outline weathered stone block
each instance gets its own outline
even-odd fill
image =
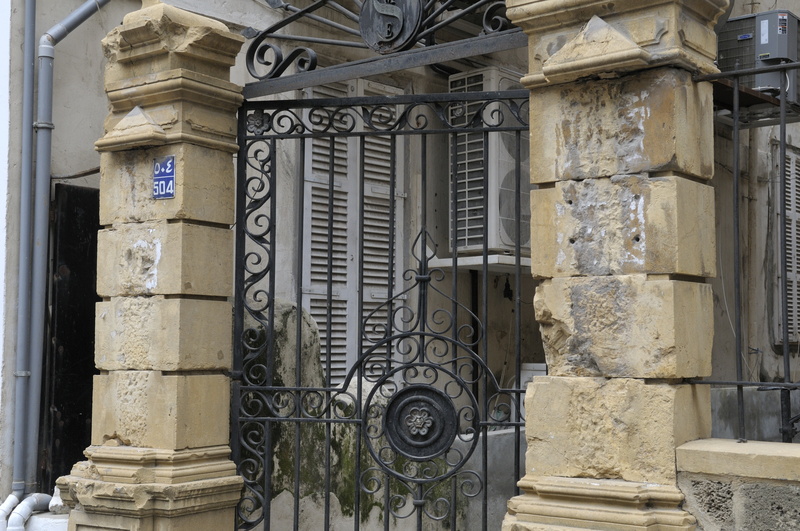
[[[235,521],[235,503],[230,506],[221,509],[212,504],[212,511],[200,506],[173,516],[162,514],[156,516],[152,515],[153,510],[144,512],[145,516],[138,515],[132,516],[125,510],[129,507],[111,507],[113,512],[97,514],[88,512],[83,509],[74,512],[70,517],[67,531],[177,531],[224,530],[232,527],[231,522]],[[93,490],[97,491],[98,496],[107,495],[105,491],[113,487],[98,484]],[[135,493],[129,494],[129,497],[150,495],[145,489],[138,489]],[[206,501],[213,503],[218,500],[211,498]]]
[[[710,398],[708,386],[657,384],[634,379],[574,378],[548,376],[535,378],[526,393],[526,434],[528,445],[526,460],[526,476],[553,476],[610,479],[671,485],[676,483],[676,467],[675,448],[687,441],[707,437],[710,433]]]
[[[155,370],[172,371],[230,369],[232,354],[231,336],[232,316],[230,304],[224,301],[193,299],[166,299],[160,296],[152,297],[117,297],[97,304],[95,327],[95,362],[99,370]]]
[[[235,507],[241,496],[242,479],[234,472],[231,461],[224,471],[218,470],[216,477],[175,484],[169,483],[121,483],[104,481],[93,474],[79,474],[88,470],[76,471],[77,467],[73,468],[72,475],[59,478],[58,484],[65,502],[72,507],[68,530],[73,531],[185,531],[228,529],[234,520]]]
[[[713,102],[711,85],[707,83],[693,83],[691,73],[679,69],[661,68],[616,79],[586,81],[563,86],[544,87],[535,91],[530,99],[531,161],[533,183],[547,183],[565,180],[594,178],[649,172],[675,172],[709,180],[713,175]]]
[[[655,529],[674,531],[691,531],[695,529],[696,519],[681,507],[683,496],[676,486],[590,478],[537,477],[527,476],[518,483],[524,494],[511,499],[508,504],[508,513],[503,522],[502,531],[576,531],[588,529],[603,531],[651,531]]]
[[[92,427],[92,445],[120,445],[167,449],[199,448],[208,446],[227,445],[229,441],[229,409],[230,383],[226,376],[219,374],[195,375],[163,374],[157,371],[114,371],[94,377],[93,402],[104,406],[94,408]]]
[[[168,219],[193,220],[230,225],[234,222],[234,170],[229,153],[189,144],[179,144],[144,150],[131,150],[101,154],[100,213],[100,225]],[[153,183],[154,161],[169,155],[175,155],[175,181],[174,198],[157,200],[153,198]]]
[[[537,319],[541,328],[549,374],[556,376],[588,376],[650,378],[681,378],[709,376],[711,372],[711,352],[713,337],[712,291],[710,285],[691,282],[668,280],[650,280],[644,275],[558,278],[543,282],[537,289],[534,304]]]
[[[177,69],[199,73],[222,80],[228,80],[230,70],[245,39],[240,35],[231,33],[224,23],[159,2],[146,2],[142,9],[128,14],[123,20],[123,25],[112,30],[102,42],[107,61],[105,79],[110,82]]]
[[[529,52],[529,74],[522,80],[527,86],[534,87],[549,83],[566,83],[588,76],[608,76],[616,73],[668,65],[676,66],[690,71],[715,72],[716,37],[713,24],[728,6],[728,0],[705,0],[701,2],[688,2],[684,0],[623,0],[612,2],[599,2],[591,0],[507,0],[508,17],[530,35]]]
[[[791,531],[800,528],[800,508],[797,503],[800,498],[800,484],[747,484],[741,486],[737,493],[740,505],[737,509],[737,528],[755,531]]]
[[[236,465],[230,459],[231,451],[229,445],[173,450],[124,446],[104,445],[102,446],[90,446],[83,452],[90,460],[77,463],[73,466],[69,477],[91,479],[120,484],[150,484],[154,483],[176,485],[221,477],[236,475]],[[68,503],[72,501],[65,492],[64,500]]]
[[[679,471],[697,474],[714,474],[731,477],[740,477],[752,480],[781,481],[800,483],[800,445],[758,441],[750,441],[741,444],[735,439],[707,439],[688,442],[676,450]]]
[[[107,84],[106,88],[111,106],[111,112],[105,122],[106,135],[95,143],[95,149],[104,152],[162,145],[168,143],[188,142],[204,147],[233,153],[237,151],[235,110],[241,105],[242,97],[237,86],[198,74],[181,70],[176,70],[155,75]],[[130,113],[136,113],[137,106],[147,112],[147,124],[134,120]]]
[[[716,241],[714,215],[714,192],[712,187],[675,176],[649,179],[638,174],[601,179],[558,182],[552,187],[535,190],[531,193],[531,223],[532,247],[537,251],[531,255],[532,273],[539,277],[622,275],[640,273],[663,274],[681,274],[702,277],[716,276],[715,259]]]
[[[739,528],[735,525],[734,510],[734,494],[735,490],[731,478],[717,477],[704,477],[685,474],[679,471],[678,480],[678,486],[686,497],[684,507],[698,519],[698,528],[707,531],[717,531]]]
[[[98,235],[98,271],[97,292],[103,297],[147,295],[197,295],[227,297],[232,295],[232,275],[233,235],[231,230],[187,223],[169,223],[162,221],[136,224],[126,224],[100,231]]]

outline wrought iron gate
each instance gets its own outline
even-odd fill
[[[232,423],[234,455],[246,487],[238,509],[236,529],[330,529],[398,529],[498,529],[508,497],[514,495],[524,452],[521,370],[541,355],[531,302],[534,286],[529,274],[528,140],[528,91],[372,96],[368,86],[362,86],[364,97],[340,98],[336,90],[302,101],[247,102],[241,110],[239,126],[235,355]]]

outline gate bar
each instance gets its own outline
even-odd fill
[[[473,38],[400,52],[391,56],[378,56],[340,66],[334,66],[306,72],[300,72],[287,77],[258,81],[245,85],[243,92],[245,99],[249,99],[326,84],[334,83],[418,67],[519,48],[527,46],[528,37],[520,28],[486,35]]]

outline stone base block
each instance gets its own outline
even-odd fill
[[[711,352],[713,337],[713,304],[711,286],[699,283],[670,280],[655,280],[644,275],[558,278],[543,282],[537,289],[534,306],[537,320],[540,324],[547,360],[549,374],[556,376],[591,376],[669,379],[707,376],[711,375]]]
[[[234,180],[230,154],[191,144],[177,144],[152,149],[121,151],[101,154],[100,223],[105,226],[126,222],[136,222],[163,219],[176,219],[195,220],[229,225],[233,224],[234,203]],[[154,161],[169,156],[174,156],[174,199],[158,200],[153,198],[153,183]]]
[[[679,507],[684,497],[676,487],[611,480],[595,480],[579,478],[546,477],[533,479],[525,478],[518,483],[525,493],[509,501],[509,509],[502,526],[502,531],[546,531],[587,529],[607,531],[666,531],[693,530],[697,527],[695,518]]]
[[[230,335],[232,317],[230,304],[224,301],[193,299],[166,299],[160,296],[152,297],[117,297],[97,304],[95,326],[95,363],[99,370],[154,370],[171,371],[204,370],[225,370],[230,367],[232,354]]]
[[[230,384],[228,378],[221,374],[194,375],[166,374],[156,371],[116,371],[94,377],[93,402],[92,445],[118,445],[168,449],[202,448],[212,446],[227,445],[229,441],[229,414]]]
[[[242,479],[235,475],[192,482],[177,485],[151,484],[127,485],[71,476],[58,479],[63,492],[69,492],[70,505],[77,506],[70,512],[68,531],[188,531],[232,529],[235,516],[235,507],[239,500],[242,486]]]
[[[529,477],[546,476],[582,477],[656,483],[670,485],[676,482],[676,463],[675,448],[688,441],[708,437],[711,429],[709,387],[701,385],[674,385],[629,379],[547,377],[535,377],[526,394],[526,433],[528,448],[526,455],[526,472]]]
[[[716,277],[715,256],[716,243],[713,187],[675,176],[651,179],[644,176],[629,176],[557,182],[554,187],[535,190],[531,193],[531,232],[536,253],[531,254],[533,276],[544,277],[621,275],[642,273],[657,274],[677,274],[705,277]]]
[[[227,229],[184,223],[169,223],[162,221],[121,225],[98,232],[98,270],[97,291],[101,297],[148,295],[191,295],[229,297],[233,292],[232,281],[233,233]]]
[[[228,509],[196,512],[192,514],[176,516],[151,516],[145,517],[125,516],[109,514],[96,514],[88,513],[82,510],[75,510],[70,514],[67,531],[178,531],[223,530],[232,529],[235,516],[235,508]]]
[[[672,172],[709,180],[713,175],[713,101],[711,83],[694,83],[690,72],[678,69],[663,68],[645,71],[617,79],[587,81],[537,89],[530,101],[531,166],[537,170],[531,173],[532,183],[545,183],[651,172]]]

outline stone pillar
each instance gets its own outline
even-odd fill
[[[683,494],[677,489],[675,448],[687,441],[710,436],[709,388],[682,383],[685,378],[710,376],[713,324],[712,291],[703,278],[715,276],[715,226],[712,189],[708,184],[714,169],[712,88],[708,83],[694,83],[692,74],[715,72],[716,39],[712,25],[725,9],[729,0],[507,0],[509,17],[529,35],[529,74],[522,80],[531,90],[531,180],[539,187],[532,192],[532,272],[542,280],[533,303],[544,339],[550,376],[534,379],[526,395],[527,473],[520,483],[523,494],[511,500],[503,528],[507,531],[566,529],[695,529],[695,518],[682,509]]]
[[[103,41],[107,62],[105,87],[111,104],[104,137],[95,144],[101,155],[101,200],[97,290],[102,299],[96,310],[96,364],[101,373],[94,378],[92,445],[84,452],[88,459],[58,481],[67,503],[75,507],[70,516],[69,531],[110,530],[149,531],[231,529],[242,483],[230,458],[229,431],[230,370],[232,355],[231,315],[234,202],[234,168],[231,154],[236,153],[236,112],[242,100],[240,87],[229,81],[229,71],[244,40],[222,24],[151,0],[144,0],[142,9],[126,16],[122,24]],[[156,161],[164,177],[163,198],[155,199],[154,182]]]

